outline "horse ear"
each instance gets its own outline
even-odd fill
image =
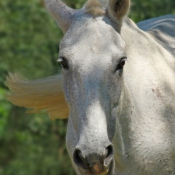
[[[107,10],[108,14],[112,19],[117,20],[120,22],[121,22],[121,21],[126,14],[128,13],[130,5],[130,0],[110,0],[108,5]]]
[[[62,30],[64,32],[66,32],[72,20],[74,12],[76,11],[70,8],[62,2],[59,0],[45,0],[45,4],[47,8],[51,14],[55,19],[57,22],[59,26]]]

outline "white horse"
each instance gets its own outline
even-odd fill
[[[175,175],[175,16],[170,15],[141,22],[137,26],[133,21],[126,17],[130,4],[130,0],[110,0],[106,9],[102,8],[101,4],[96,0],[89,0],[83,8],[79,10],[74,10],[68,7],[59,0],[45,0],[47,7],[58,23],[65,35],[60,44],[59,62],[62,66],[64,97],[62,92],[61,79],[60,75],[41,80],[31,81],[23,80],[15,75],[10,75],[6,83],[12,93],[9,97],[9,100],[16,105],[34,108],[34,112],[45,110],[53,118],[69,118],[66,141],[68,151],[70,155],[74,169],[78,175]],[[66,103],[64,100],[65,95]]]

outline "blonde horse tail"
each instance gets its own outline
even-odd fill
[[[57,118],[61,119],[68,118],[68,107],[65,101],[64,94],[63,95],[62,80],[61,75],[58,75],[42,79],[34,80],[25,80],[18,76],[18,75],[10,73],[6,80],[6,86],[10,89],[11,93],[7,95],[7,99],[12,103],[18,106],[20,106],[32,109],[33,110],[29,110],[29,113],[37,113],[42,111],[47,112],[51,119],[55,119]]]

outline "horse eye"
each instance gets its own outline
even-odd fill
[[[69,68],[67,59],[63,57],[60,58],[56,61],[59,62],[64,69],[68,69]]]
[[[125,57],[123,57],[120,61],[117,67],[117,70],[119,70],[123,68],[125,64],[125,62],[127,58]]]

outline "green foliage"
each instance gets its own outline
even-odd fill
[[[50,17],[47,13],[43,5],[40,0],[21,1],[19,0],[15,1],[15,3],[9,0],[0,2],[0,8],[2,9],[0,13],[0,20],[2,25],[0,25],[0,60],[3,65],[6,71],[15,72],[34,78],[37,77],[46,76],[56,72],[53,68],[53,62],[55,65],[55,60],[54,60],[57,55],[59,41],[61,37],[61,33],[57,26]],[[17,70],[16,68],[20,66]],[[34,72],[35,68],[37,70]]]
[[[130,17],[136,22],[138,22],[142,20],[149,19],[155,17],[161,16],[162,15],[171,14],[175,14],[175,1],[173,0],[161,0],[163,1],[157,0],[150,0],[146,1],[142,0],[131,0],[132,4],[131,8]]]
[[[6,96],[7,90],[4,84],[5,76],[10,72],[16,72],[28,78],[38,78],[43,77],[57,73],[59,71],[59,67],[56,62],[58,55],[58,48],[59,42],[62,37],[62,33],[58,28],[56,24],[48,14],[45,8],[42,0],[14,0],[1,0],[0,3],[0,65],[0,174],[5,175],[60,175],[73,175],[74,173],[71,166],[70,160],[65,147],[66,120],[62,120],[50,121],[46,115],[42,114],[33,115],[25,113],[25,109],[13,106],[8,102],[6,100]],[[171,13],[175,13],[175,0],[152,0],[148,1],[140,0],[132,0],[132,6],[130,16],[136,22],[161,15]],[[85,0],[65,0],[66,3],[73,8],[80,8],[85,2]]]
[[[58,28],[56,23],[55,23],[47,12],[42,1],[38,0],[30,0],[25,1],[17,0],[14,2],[9,0],[0,1],[0,19],[1,23],[0,28],[0,76],[0,152],[0,174],[5,175],[32,175],[45,174],[49,175],[60,174],[60,175],[73,174],[73,172],[70,161],[65,146],[66,120],[63,120],[51,122],[47,116],[43,114],[33,115],[26,114],[24,109],[13,106],[5,100],[7,91],[4,84],[5,78],[8,72],[16,72],[28,78],[37,78],[55,74],[58,73],[59,69],[56,60],[58,56],[58,48],[59,42],[62,36],[62,32]]]

